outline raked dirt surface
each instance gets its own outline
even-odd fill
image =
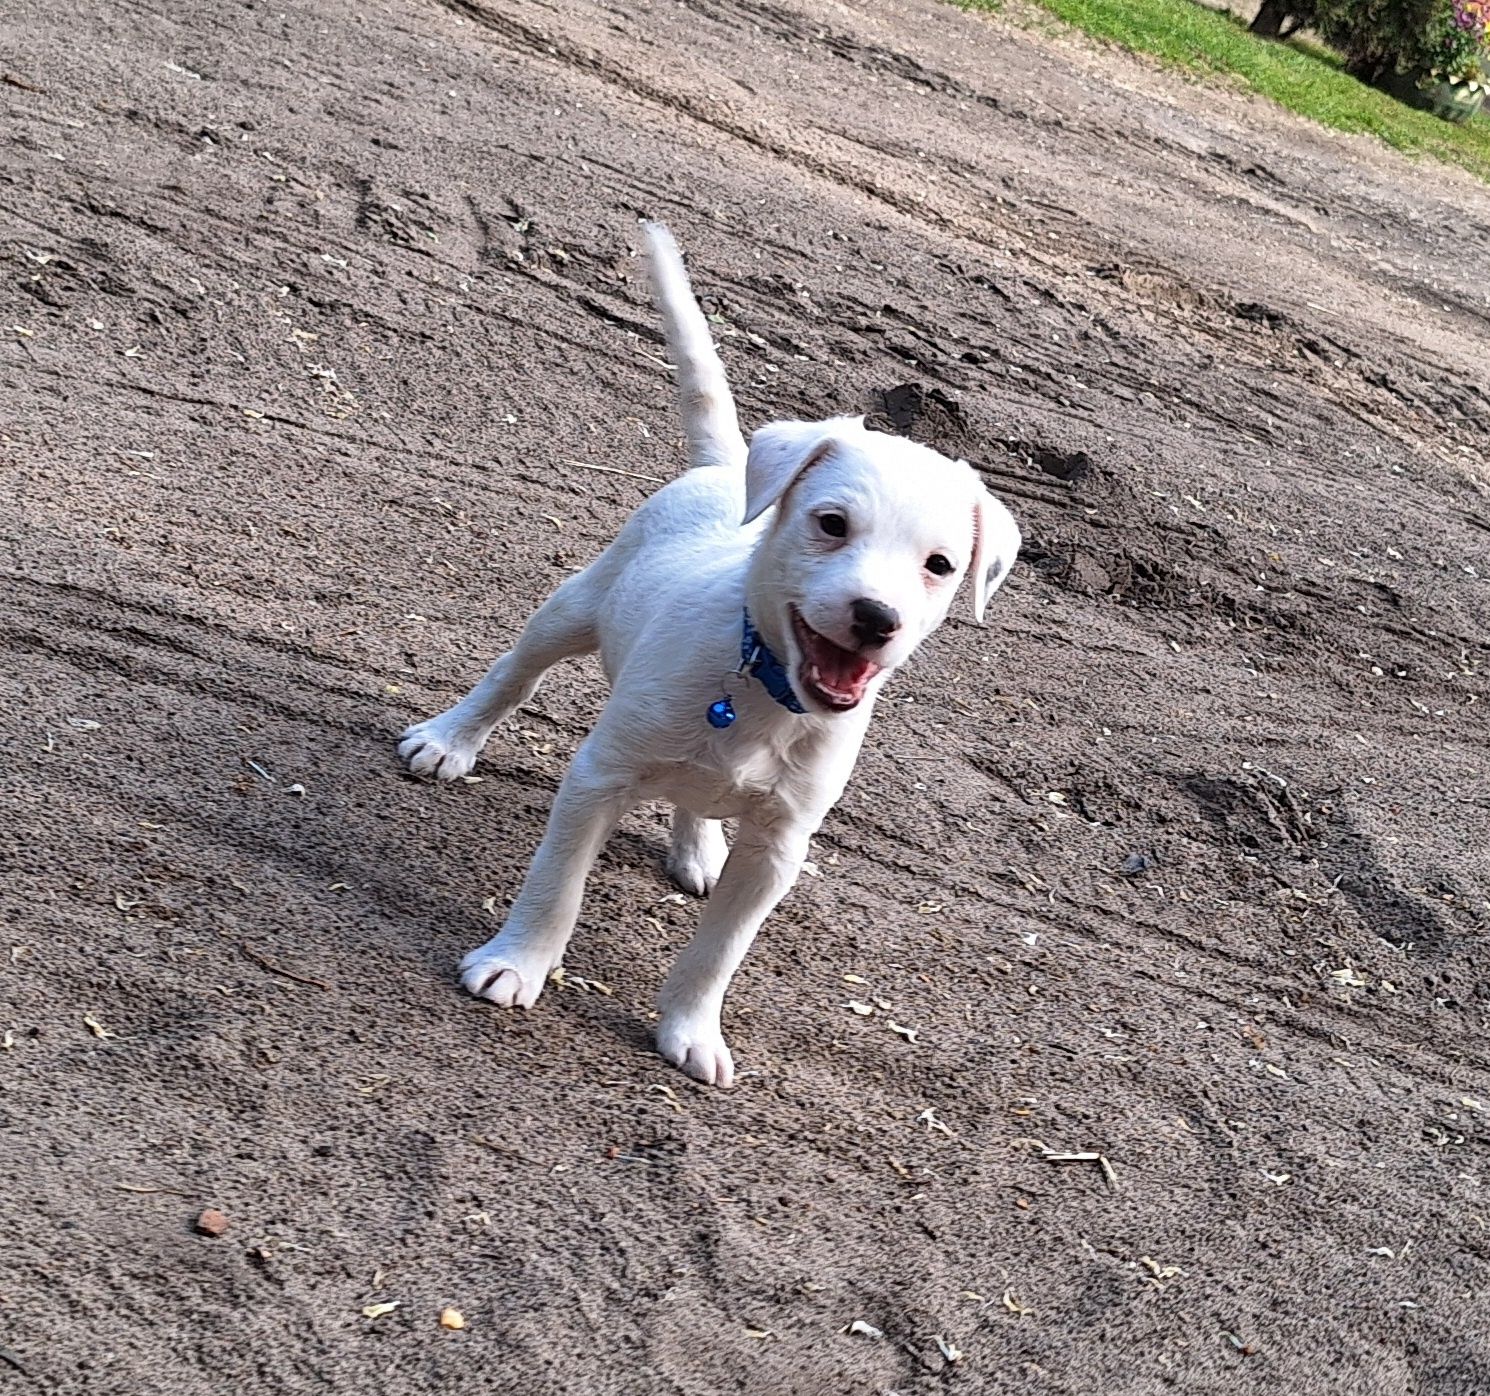
[[[1490,188],[1063,37],[922,0],[692,0],[618,5],[572,0],[208,0],[176,6],[14,0],[0,28],[0,1044],[0,1392],[65,1396],[1047,1394],[1051,1396],[1481,1396],[1490,1389],[1490,489]],[[565,667],[491,744],[472,784],[440,790],[400,773],[396,733],[461,694],[553,585],[594,555],[681,454],[669,375],[636,254],[642,215],[675,228],[752,427],[775,416],[860,411],[974,461],[1023,522],[1027,547],[982,629],[960,610],[886,693],[854,784],[739,976],[725,1016],[741,1078],[730,1093],[695,1086],[649,1051],[653,993],[697,913],[662,878],[663,813],[630,817],[597,867],[563,984],[519,1015],[462,996],[453,968],[496,925],[538,840],[556,781],[604,697],[592,663]],[[193,1229],[206,1207],[228,1218],[220,1237]]]

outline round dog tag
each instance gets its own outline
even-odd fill
[[[724,697],[711,704],[707,711],[707,718],[710,725],[717,729],[724,729],[733,724],[736,719],[736,712],[729,697]]]

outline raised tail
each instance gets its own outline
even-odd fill
[[[689,444],[690,466],[741,464],[746,453],[735,406],[722,365],[705,319],[695,299],[677,245],[667,228],[660,223],[644,222],[653,290],[663,319],[668,346],[676,368],[679,403]]]

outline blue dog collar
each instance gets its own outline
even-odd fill
[[[743,615],[741,650],[741,664],[736,673],[756,678],[771,697],[790,712],[802,714],[805,710],[791,687],[786,668],[768,647],[745,609]],[[707,714],[710,725],[720,730],[731,726],[737,717],[730,693],[710,705]]]
[[[752,621],[746,608],[743,614],[743,625],[741,650],[742,666],[741,671],[756,677],[774,700],[793,713],[801,714],[806,712],[791,687],[786,668],[767,646]]]

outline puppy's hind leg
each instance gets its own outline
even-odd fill
[[[707,896],[715,887],[728,855],[729,850],[719,820],[701,818],[676,807],[673,811],[671,841],[666,865],[668,874],[678,887],[695,896]]]
[[[596,650],[598,643],[595,609],[597,589],[586,571],[563,583],[530,619],[514,647],[495,661],[487,673],[459,703],[442,713],[403,732],[398,751],[413,773],[451,782],[468,773],[494,727],[533,695],[544,673],[563,658]]]

